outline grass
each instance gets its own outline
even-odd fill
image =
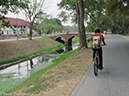
[[[59,44],[59,43],[49,38],[45,37],[43,38],[36,39],[30,40],[24,40],[12,41],[4,42],[0,42],[0,59],[1,63],[0,64],[2,64],[12,62],[18,59],[19,61],[19,58],[23,57],[23,59],[29,55],[29,56],[32,55],[36,55],[34,54],[38,52],[39,49],[41,51],[40,54],[44,48],[45,49],[48,49],[46,48],[52,47],[58,44]],[[7,61],[8,60],[10,61]]]
[[[66,68],[67,66],[66,65],[62,65],[62,68]]]
[[[9,79],[9,77],[7,77],[5,82],[3,81],[4,82],[0,82],[0,93],[2,93],[6,92],[15,87],[21,84],[21,82],[23,82],[25,78],[23,79],[24,78],[14,79]],[[3,95],[2,94],[2,96],[3,96]]]
[[[91,36],[90,36],[86,38],[87,42],[88,47],[91,43],[93,41],[91,40]]]
[[[47,74],[53,73],[53,71],[48,71]]]
[[[58,50],[64,47],[64,45],[62,44],[58,44],[54,46],[49,48],[44,48],[32,53],[25,55],[23,55],[9,59],[10,60],[0,61],[0,65],[2,65],[8,63],[12,64],[13,63],[16,61],[17,62],[19,60],[21,60],[34,57],[35,56],[37,56],[47,52],[51,52],[55,50]]]
[[[29,58],[45,53],[45,52],[51,52],[55,50],[57,50],[63,48],[64,46],[63,44],[58,44],[54,46],[49,48],[43,48],[35,52],[26,55],[21,55],[17,57],[11,58],[12,59],[4,60],[4,61],[0,61],[0,65],[7,64],[7,65],[13,64],[13,63],[20,62],[22,60]],[[79,38],[75,38],[72,43],[75,44],[76,43],[79,42]],[[87,38],[87,41],[91,41],[86,43],[90,43],[92,41],[90,40],[91,37],[89,37]],[[38,45],[39,47],[40,45]],[[9,64],[7,64],[8,62]],[[89,44],[88,45],[89,45]],[[20,60],[20,61],[19,60]]]
[[[67,69],[67,71],[68,73],[72,73],[72,70],[71,69]]]
[[[41,82],[42,84],[45,80],[50,79],[51,79],[52,75],[49,75],[49,74],[54,72],[52,71],[48,71],[47,74],[48,74],[46,78],[45,77],[40,80],[40,76],[41,77],[43,73],[57,65],[58,63],[62,61],[71,56],[79,51],[79,48],[75,50],[73,50],[65,54],[60,54],[59,57],[52,61],[53,64],[47,67],[46,68],[39,71],[35,73],[34,73],[21,84],[14,88],[13,88],[9,91],[6,92],[10,93],[15,92],[19,89],[21,88],[28,87],[31,85],[35,85],[34,87],[30,88],[23,92],[28,93],[35,93],[39,91],[40,90],[44,90],[45,92],[45,89],[49,86],[50,86],[48,83],[47,83],[42,86],[41,87]],[[66,73],[72,73],[72,70],[70,69],[65,70],[68,72]],[[58,72],[58,74],[64,74],[64,72]],[[67,68],[67,66],[60,66],[63,68]],[[91,41],[87,43],[89,44],[87,45],[89,45]],[[55,82],[59,82],[57,79]],[[56,86],[54,85],[50,85],[52,86],[50,87]],[[76,42],[78,41],[80,40],[76,40]],[[87,38],[90,39],[90,38],[91,37]],[[58,69],[60,69],[59,67]],[[53,81],[52,79],[51,81]]]
[[[60,56],[51,62],[53,62],[53,64],[47,67],[46,68],[39,71],[33,74],[26,80],[20,85],[14,88],[7,92],[10,93],[17,91],[19,88],[30,86],[29,85],[33,84],[33,82],[37,82],[36,86],[34,88],[30,88],[26,91],[24,92],[27,93],[32,93],[33,92],[34,93],[38,91],[40,87],[42,90],[46,90],[43,88],[42,89],[40,84],[37,83],[40,83],[39,79],[43,73],[55,66],[60,62],[71,56],[80,50],[78,49],[71,51],[65,54],[58,55]],[[68,72],[71,72],[69,69]],[[48,86],[48,84],[45,85]],[[47,72],[50,73],[52,72]]]
[[[121,34],[123,35],[120,34],[119,35],[124,37],[129,38],[129,35],[125,35]]]
[[[76,38],[72,40],[72,44],[78,43],[79,42],[79,38]]]
[[[91,36],[90,36],[86,38],[88,46],[90,43],[91,45],[92,40],[91,42]],[[72,42],[72,44],[78,43],[79,42],[79,38],[75,38]]]

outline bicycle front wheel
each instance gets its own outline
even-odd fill
[[[96,56],[94,59],[94,75],[97,76],[98,74],[98,58]]]

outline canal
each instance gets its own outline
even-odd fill
[[[38,71],[47,67],[53,64],[52,61],[53,59],[57,58],[59,54],[63,54],[63,51],[64,53],[66,49],[64,48],[60,50],[58,50],[56,51],[48,54],[44,54],[40,56],[38,56],[34,58],[29,59],[25,61],[19,63],[8,67],[0,70],[0,92],[5,92],[5,89],[6,91],[9,90],[11,87],[18,86],[17,85],[16,81],[17,83],[18,81],[18,84],[23,81],[32,74],[38,72]],[[79,43],[75,43],[77,44],[73,44],[69,51],[72,50],[74,50],[78,48]],[[9,85],[11,86],[9,89],[8,87],[6,88],[6,84],[9,84],[9,82],[13,82],[12,84]],[[16,82],[14,83],[13,80],[14,81]]]

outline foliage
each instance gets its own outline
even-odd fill
[[[62,0],[61,2],[56,5],[58,6],[60,10],[63,10],[58,14],[59,18],[63,19],[61,21],[65,22],[69,21],[70,18],[72,20],[70,21],[76,25],[77,24],[77,20],[76,7],[76,1],[74,0]],[[87,20],[88,19],[87,15],[84,15],[84,19]]]
[[[122,32],[122,33],[127,34],[129,30],[128,25],[129,27],[129,21],[128,23],[129,19],[129,15],[128,17],[129,11],[129,4],[128,6],[129,2],[128,0],[121,0],[123,1],[119,0],[117,0],[111,1],[113,0],[108,0],[106,4],[106,12],[107,16],[111,18],[111,19],[116,25],[114,26],[118,26],[120,27],[116,30],[120,29]]]
[[[73,0],[62,0],[58,5],[60,9],[64,9],[63,10],[59,15],[59,17],[64,18],[61,20],[65,22],[68,21],[68,18],[71,17],[73,22],[77,24],[78,24],[78,29],[80,41],[80,46],[81,48],[86,47],[88,47],[86,41],[85,32],[84,17],[87,15],[84,15],[84,9],[87,2],[87,0],[75,0],[77,1]]]
[[[16,13],[18,12],[17,8],[26,8],[26,4],[23,3],[25,2],[23,2],[20,0],[21,1],[17,0],[0,0],[0,7],[1,5],[0,14],[1,12],[0,16],[0,20],[4,18],[4,14],[5,16],[8,12],[8,11]]]
[[[58,18],[54,18],[48,19],[49,18],[44,18],[42,22],[41,20],[41,23],[38,22],[34,23],[33,30],[37,31],[39,35],[40,34],[46,33],[57,32],[62,32],[62,30],[69,32],[77,32],[78,31],[77,26],[64,26],[62,25],[60,20]]]
[[[122,33],[127,34],[129,30],[128,26],[129,26],[128,20],[129,22],[129,15],[128,17],[129,11],[129,1],[127,0],[96,0],[87,0],[86,5],[84,10],[85,14],[85,19],[87,23],[88,21],[88,26],[86,27],[86,31],[92,31],[94,28],[99,27],[102,31],[107,29],[114,30],[113,33],[115,32],[120,33],[118,32]],[[72,22],[77,23],[77,19],[76,10],[77,6],[75,4],[75,0],[62,0],[58,5],[60,9],[65,9],[66,11],[63,10],[59,15],[59,17],[63,18],[62,21],[67,21],[70,16],[71,16]]]
[[[39,22],[35,22],[33,26],[33,30],[34,30],[39,34],[41,35],[41,29],[42,31],[41,26],[41,24]]]
[[[32,31],[33,25],[37,18],[42,17],[40,16],[45,14],[43,12],[44,10],[43,9],[45,8],[46,0],[24,0],[25,4],[29,5],[28,6],[27,8],[23,8],[25,12],[26,16],[29,21],[30,25],[30,29],[29,40],[32,40]]]
[[[117,0],[111,1],[113,0],[104,1],[102,0],[89,2],[92,0],[87,0],[89,1],[86,7],[88,9],[84,11],[90,16],[90,21],[88,22],[88,26],[86,27],[87,31],[90,31],[94,29],[93,27],[97,26],[98,27],[103,31],[104,30],[110,29],[112,32],[113,33],[122,33],[127,34],[129,30],[129,28],[126,26],[129,26],[129,23],[126,21],[129,21],[129,17],[126,13],[128,13],[128,2],[127,0],[119,1],[121,0]],[[125,11],[126,9],[126,12]]]
[[[78,43],[79,42],[79,38],[73,38],[72,43],[73,44]]]
[[[102,32],[104,29],[105,29],[103,25],[105,25],[105,23],[106,23],[108,19],[105,14],[105,5],[104,7],[105,2],[102,0],[93,0],[95,1],[88,0],[87,3],[86,7],[85,12],[90,18],[89,17],[89,22],[93,22],[92,26],[93,24],[95,29],[97,27],[101,29]],[[92,23],[87,23],[90,24],[89,26],[91,26],[91,24]]]
[[[92,20],[88,22],[86,27],[86,31],[89,32],[94,32],[94,28],[95,29],[97,25],[96,24],[93,20]]]
[[[111,1],[113,0],[108,0],[106,3],[106,7],[107,15],[113,15],[121,13],[119,14],[123,15],[128,16],[129,12],[129,1],[127,0],[115,0]]]
[[[60,20],[57,18],[52,18],[51,15],[47,15],[46,13],[43,13],[43,15],[37,17],[39,18],[36,19],[36,23],[34,23],[34,25],[33,29],[39,33],[40,34],[41,34],[48,32],[46,33],[50,32],[48,33],[56,31],[61,31],[63,27]]]
[[[43,28],[45,33],[48,32],[49,33],[58,31],[59,32],[60,31],[61,32],[63,27],[60,20],[56,18],[51,19],[47,19],[47,17],[42,23]]]
[[[72,18],[72,22],[75,23],[76,22],[77,24],[77,17],[75,21],[75,18],[74,16],[76,16],[76,9],[75,0],[62,0],[61,2],[56,5],[58,6],[61,11],[62,8],[62,12],[57,15],[61,18],[62,18],[63,23],[64,22],[67,22],[68,21],[71,16]]]
[[[22,8],[26,8],[27,6],[25,3],[20,0],[21,1],[17,0],[0,0],[0,9],[1,7],[0,12],[0,20],[2,23],[2,27],[6,27],[4,26],[9,27],[10,27],[9,21],[7,22],[3,19],[5,19],[5,16],[9,11],[14,13],[18,13],[20,11],[17,9]]]
[[[99,27],[102,31],[104,30],[106,26],[105,25],[107,24],[104,24],[108,21],[108,17],[106,16],[105,15],[105,4],[106,2],[102,0],[82,0],[84,1],[78,0],[62,0],[58,5],[60,9],[65,9],[65,11],[62,11],[59,15],[59,17],[63,18],[62,21],[67,21],[70,16],[71,16],[72,20],[72,22],[76,23],[76,25],[78,20],[78,23],[80,22],[81,19],[83,19],[83,17],[80,17],[80,20],[79,17],[81,13],[82,15],[81,16],[85,15],[84,16],[84,20],[87,22],[88,20],[88,24],[90,24],[87,29],[89,30],[87,31],[90,31],[97,27]],[[84,23],[80,23],[80,24],[78,24],[78,28],[79,28],[84,25],[80,25]],[[82,9],[83,9],[85,14],[82,14],[81,9]],[[80,31],[84,28],[82,28],[78,30],[80,32],[82,32]],[[80,44],[82,42],[81,40]],[[78,7],[79,5],[80,7]],[[78,8],[82,8],[80,9]]]
[[[64,26],[63,29],[64,30],[68,32],[78,32],[78,30],[77,26]]]

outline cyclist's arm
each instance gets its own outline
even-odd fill
[[[105,43],[103,35],[102,36],[102,41],[105,46],[107,44]]]
[[[91,40],[93,40],[94,33],[93,35],[92,33]]]
[[[102,41],[104,45],[106,45],[105,40],[104,42],[104,38]]]

